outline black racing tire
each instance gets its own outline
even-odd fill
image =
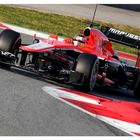
[[[139,75],[134,89],[134,95],[136,98],[140,98],[140,73]]]
[[[117,60],[119,60],[119,57],[116,55],[114,55],[111,57]]]
[[[83,54],[80,54],[77,60],[76,66],[75,67],[75,71],[82,73],[84,76],[82,87],[83,90],[88,92],[93,90],[93,89],[95,86],[97,78],[97,76],[99,68],[99,60],[97,56],[95,55],[90,54],[86,53],[81,53]]]
[[[14,52],[18,50],[20,45],[21,45],[21,37],[20,33],[14,31],[12,30],[6,29],[2,31],[0,35],[0,50],[12,53],[16,53]]]

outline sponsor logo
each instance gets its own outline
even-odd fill
[[[140,36],[129,33],[122,31],[112,28],[111,29],[110,27],[109,32],[122,36],[123,34],[124,36],[132,39],[139,40],[140,42]]]
[[[2,51],[0,52],[2,56],[5,56],[10,58],[15,57],[15,55],[9,52],[6,52]]]

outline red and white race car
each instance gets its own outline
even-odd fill
[[[33,44],[27,45],[21,44],[21,38],[20,33],[7,29],[1,32],[0,37],[0,59],[1,63],[9,64],[13,66],[17,66],[24,69],[31,70],[38,73],[54,79],[58,79],[71,84],[78,87],[86,91],[91,91],[96,84],[100,85],[106,84],[113,85],[119,88],[124,88],[134,90],[134,94],[136,97],[140,97],[140,74],[139,70],[140,66],[140,57],[134,58],[137,60],[135,66],[131,66],[128,64],[120,60],[120,59],[116,54],[114,50],[110,41],[114,41],[120,43],[133,47],[139,50],[140,44],[140,36],[139,36],[111,28],[101,26],[101,30],[94,29],[92,25],[86,28],[83,33],[73,38],[66,38],[60,41],[57,35],[52,35],[45,39],[34,39]]]

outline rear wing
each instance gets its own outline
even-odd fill
[[[140,36],[138,35],[133,34],[118,30],[118,29],[111,28],[106,26],[102,26],[101,28],[101,32],[106,35],[109,40],[115,42],[122,44],[138,49],[140,49]]]
[[[109,40],[115,42],[122,44],[138,49],[138,54],[135,67],[139,68],[140,70],[140,36],[138,35],[132,34],[127,32],[121,31],[117,29],[112,28],[105,26],[101,26],[101,32],[106,35]]]

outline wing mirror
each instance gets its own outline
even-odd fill
[[[109,41],[104,40],[102,45],[103,47],[104,48],[105,48],[108,42]]]
[[[111,46],[111,43],[109,41],[105,40],[104,39],[102,46],[104,48],[107,46]]]

